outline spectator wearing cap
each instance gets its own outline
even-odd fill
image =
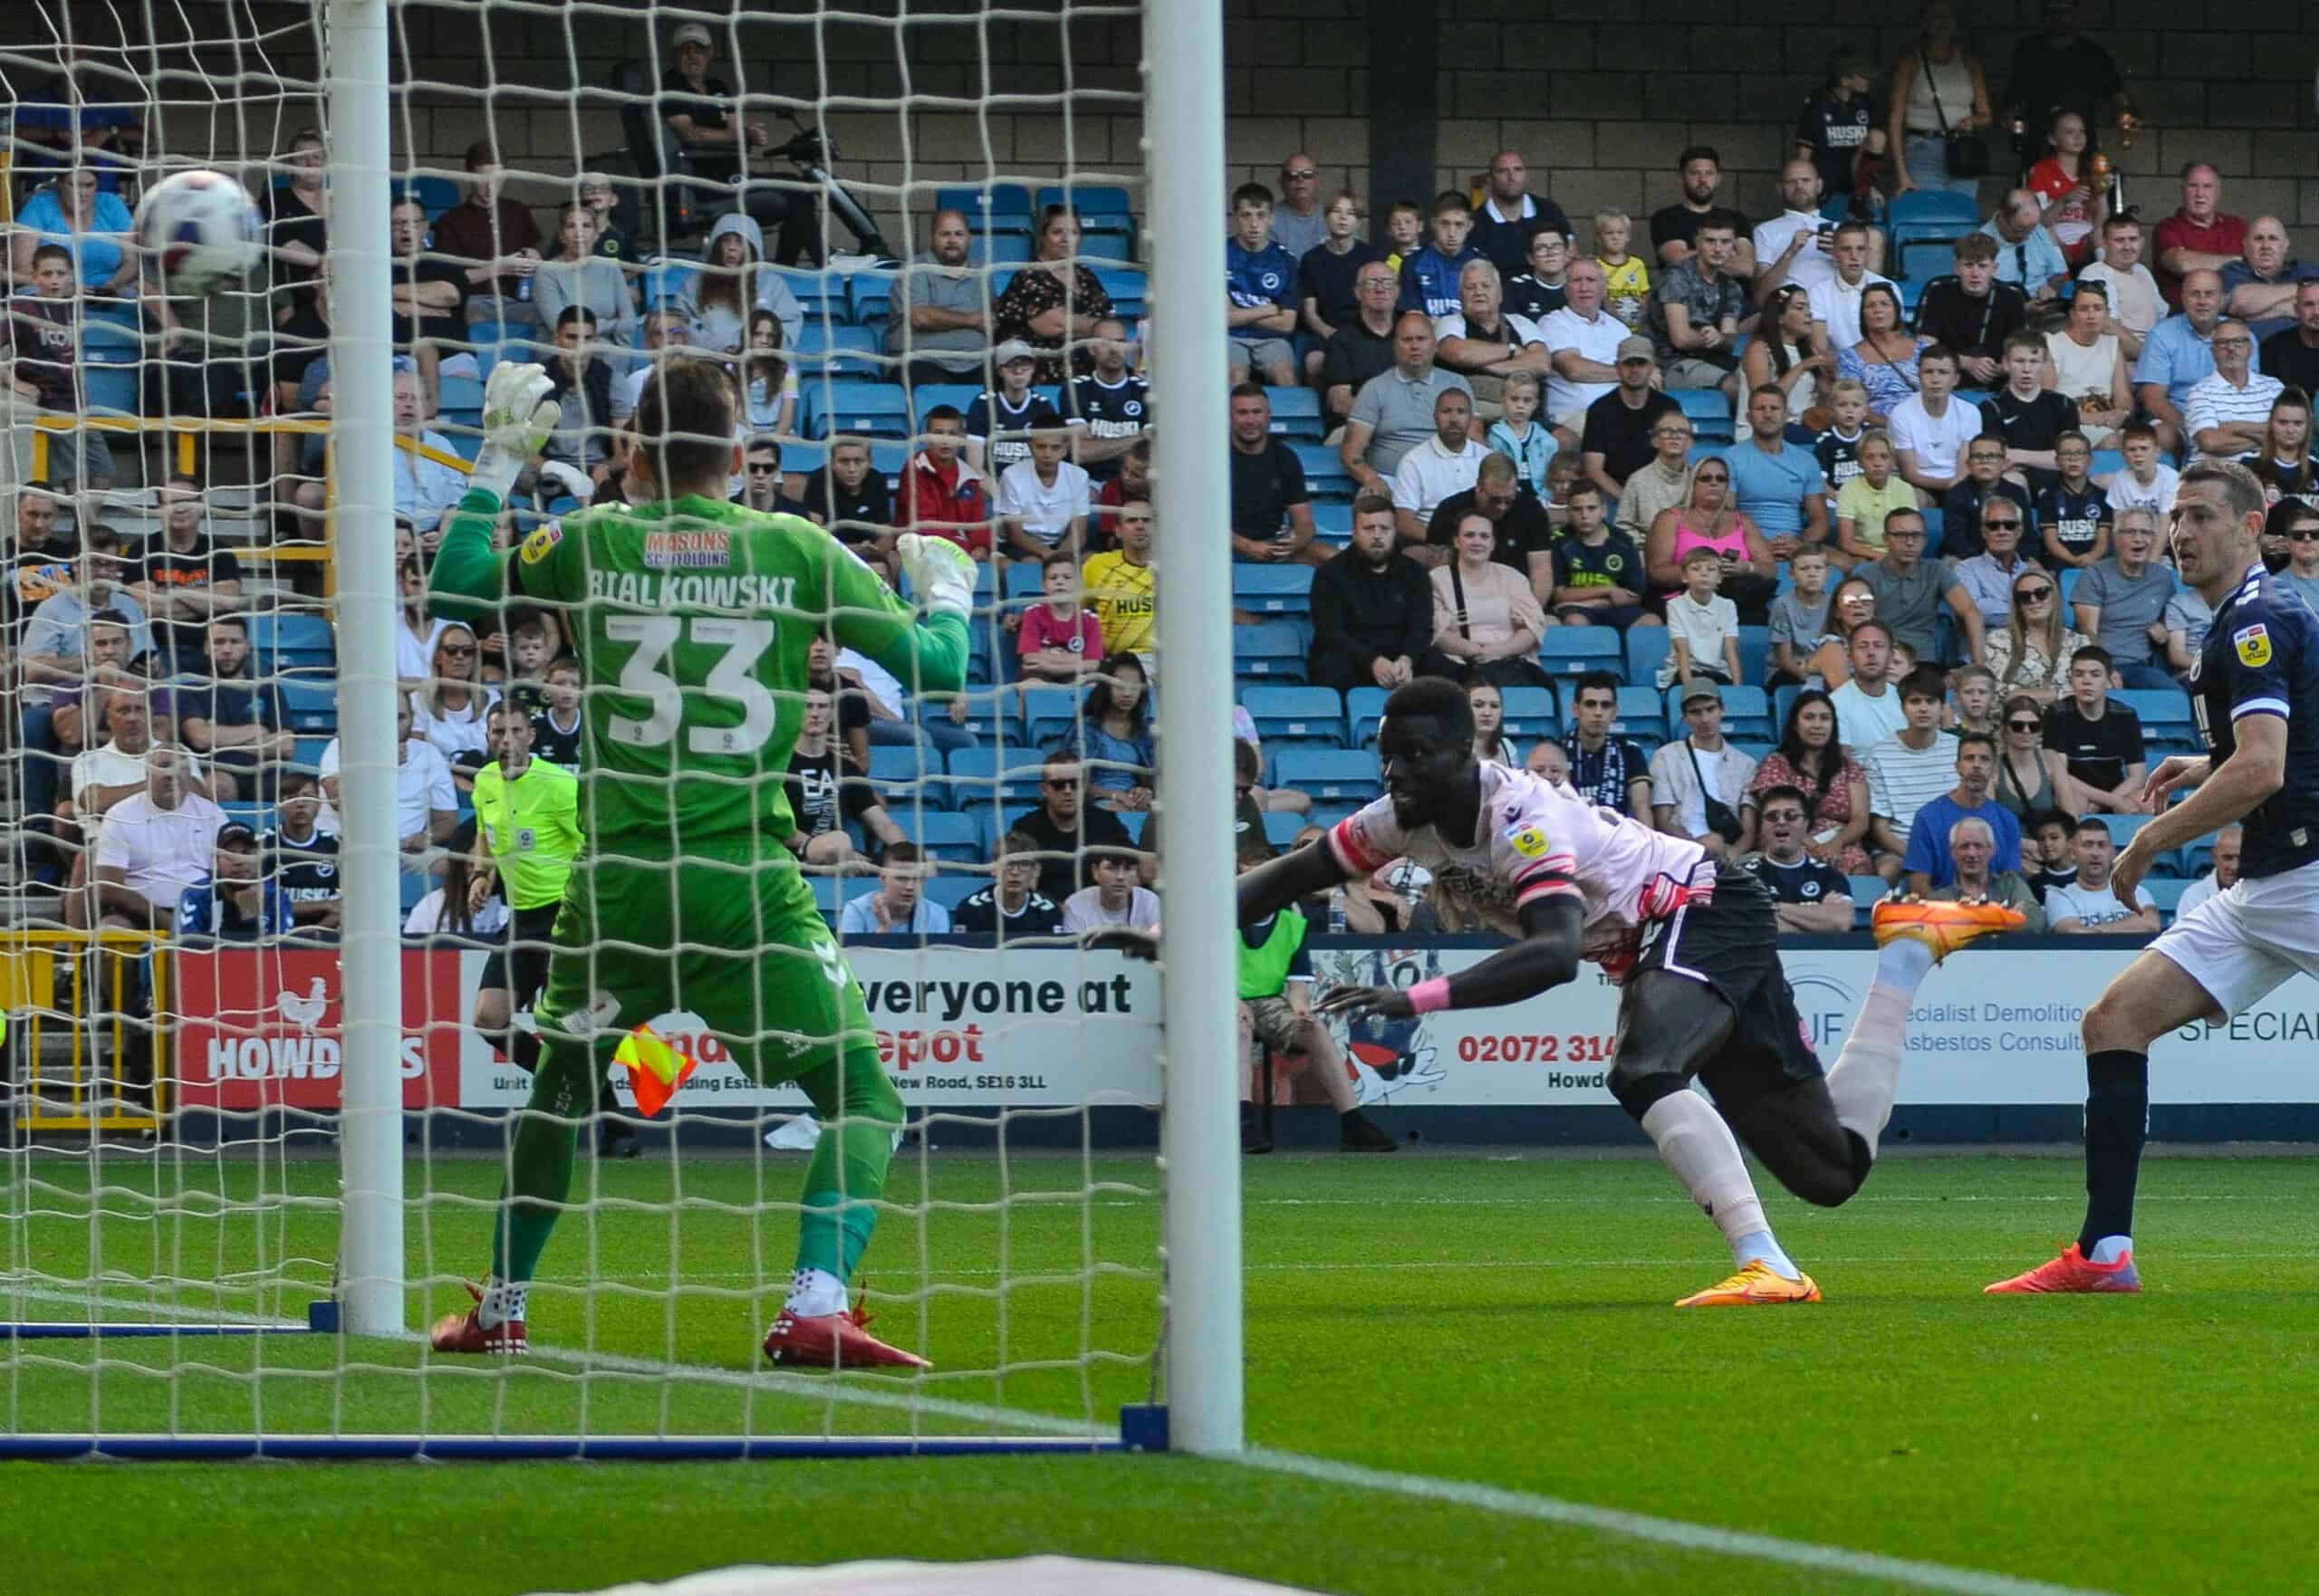
[[[2053,300],[2072,274],[2064,253],[2043,221],[2037,196],[2026,187],[2009,190],[1998,210],[1979,230],[1997,241],[1997,278],[2020,286],[2032,305]]]
[[[1918,306],[1916,330],[1921,337],[1948,345],[1957,355],[1961,378],[1973,387],[1993,387],[2001,380],[2005,341],[2026,323],[2027,297],[2017,283],[1999,281],[1997,271],[1997,241],[1985,232],[1972,232],[1954,241],[1954,270],[1927,283]]]
[[[990,347],[992,319],[989,275],[970,264],[971,236],[967,216],[957,209],[939,210],[932,219],[928,251],[897,277],[887,321],[886,349],[889,355],[907,362],[902,376],[911,385],[976,380]]]
[[[1739,321],[1752,312],[1746,283],[1730,269],[1737,239],[1737,220],[1729,213],[1713,212],[1700,219],[1694,235],[1695,249],[1674,265],[1662,270],[1653,292],[1650,315],[1657,361],[1669,389],[1721,388],[1727,399],[1736,399],[1740,380],[1736,350]]]
[[[1295,357],[1288,340],[1296,331],[1298,256],[1273,238],[1274,202],[1270,189],[1253,182],[1236,189],[1233,197],[1233,232],[1226,245],[1226,281],[1228,357],[1231,382],[1246,382],[1254,373],[1273,387],[1293,386],[1295,380]]]
[[[1652,459],[1654,449],[1650,431],[1661,416],[1682,413],[1679,403],[1659,389],[1656,349],[1651,338],[1634,333],[1621,338],[1613,349],[1617,383],[1585,409],[1579,447],[1584,474],[1612,500],[1622,493],[1625,481]]]
[[[226,822],[216,831],[211,867],[199,880],[181,890],[176,909],[175,929],[181,940],[254,941],[286,936],[294,925],[293,910],[280,881],[263,878],[258,841],[251,828],[238,822]]]
[[[1719,689],[1712,681],[1695,680],[1680,694],[1680,709],[1687,726],[1686,735],[1660,747],[1650,764],[1653,821],[1658,831],[1696,841],[1717,860],[1727,860],[1746,850],[1743,810],[1757,762],[1727,742],[1723,734],[1724,707]],[[1706,804],[1712,797],[1719,812],[1711,820]]]
[[[1604,308],[1608,280],[1601,264],[1590,257],[1577,260],[1568,269],[1565,305],[1547,318],[1541,329],[1551,352],[1545,417],[1560,436],[1564,448],[1577,448],[1589,408],[1620,384],[1619,351],[1630,335],[1626,325]]]
[[[1548,368],[1548,352],[1542,332],[1535,322],[1504,311],[1502,284],[1497,268],[1487,260],[1467,261],[1459,276],[1459,311],[1435,319],[1436,363],[1464,375],[1472,389],[1472,412],[1484,422],[1496,422],[1503,416],[1502,397],[1506,380],[1520,372],[1542,379]]]
[[[2189,274],[2199,271],[2219,273],[2244,255],[2247,225],[2244,218],[2221,211],[2222,183],[2217,168],[2202,161],[2191,161],[2180,173],[2180,202],[2176,212],[2158,223],[2152,238],[2160,286],[2170,305],[2188,310],[2184,292]]]
[[[2295,324],[2295,303],[2300,284],[2315,276],[2314,269],[2293,256],[2291,241],[2285,226],[2276,215],[2256,216],[2247,226],[2242,256],[2220,269],[2227,315],[2247,323],[2258,343]]]
[[[1495,264],[1502,279],[1509,279],[1526,269],[1535,238],[1539,233],[1552,231],[1568,244],[1573,233],[1569,218],[1554,201],[1529,194],[1527,163],[1520,152],[1509,149],[1497,151],[1491,159],[1487,195],[1473,218],[1472,244]]]
[[[1362,489],[1390,495],[1394,475],[1408,451],[1436,435],[1435,400],[1443,390],[1455,389],[1471,400],[1472,389],[1464,377],[1435,366],[1436,341],[1431,317],[1419,311],[1403,311],[1395,319],[1393,334],[1395,362],[1391,369],[1367,381],[1357,393],[1340,447],[1340,459]]]
[[[773,140],[770,125],[758,118],[740,116],[732,87],[709,71],[715,58],[714,36],[705,23],[685,22],[673,30],[669,42],[673,62],[663,73],[657,100],[659,115],[683,149],[686,170],[678,185],[693,191],[696,205],[723,207],[739,184],[747,213],[760,225],[784,225],[776,258],[794,263],[817,243],[809,207],[794,215],[786,202],[763,181]],[[744,154],[755,170],[755,179],[742,185]]]
[[[969,465],[996,480],[1011,466],[1030,457],[1030,436],[1036,431],[1064,427],[1065,422],[1054,405],[1033,387],[1038,356],[1030,344],[1017,338],[1003,341],[993,353],[1000,384],[972,400],[965,414],[965,457]]]

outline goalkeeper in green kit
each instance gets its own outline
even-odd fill
[[[568,1192],[578,1130],[624,1035],[667,1011],[692,1011],[760,1083],[794,1079],[828,1126],[807,1169],[793,1290],[764,1341],[774,1361],[822,1368],[928,1367],[924,1360],[871,1337],[845,1288],[873,1227],[903,1107],[878,1057],[862,995],[784,841],[794,826],[781,782],[803,717],[809,645],[827,634],[921,689],[963,687],[975,568],[956,543],[906,534],[900,553],[924,620],[832,537],[806,520],[728,504],[726,480],[741,467],[729,379],[713,361],[676,357],[655,368],[633,412],[632,495],[653,502],[586,509],[534,533],[514,552],[491,548],[493,524],[516,474],[558,420],[545,372],[531,363],[497,366],[486,384],[483,444],[467,493],[447,526],[430,578],[430,598],[447,612],[525,601],[565,606],[587,678],[582,814],[592,849],[576,862],[556,919],[546,990],[536,1010],[544,1048],[528,1105],[517,1120],[487,1277],[471,1311],[439,1321],[431,1340],[440,1352],[515,1353],[526,1350],[525,1293]]]

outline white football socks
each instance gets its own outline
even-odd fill
[[[494,1276],[486,1281],[482,1296],[477,1305],[477,1320],[483,1329],[493,1330],[510,1321],[521,1322],[526,1319],[527,1284],[508,1284]]]
[[[822,1317],[844,1312],[846,1305],[845,1284],[830,1273],[817,1268],[800,1268],[794,1273],[792,1289],[784,1303],[785,1311],[800,1318]]]
[[[1881,1133],[1890,1120],[1904,1052],[1908,1015],[1919,985],[1934,963],[1932,950],[1914,939],[1901,938],[1881,949],[1877,974],[1826,1082],[1839,1123],[1861,1137],[1873,1156]]]
[[[1736,1265],[1760,1258],[1785,1278],[1796,1279],[1800,1272],[1775,1241],[1738,1146],[1727,1123],[1708,1101],[1687,1089],[1661,1098],[1642,1115],[1641,1124],[1686,1191],[1718,1226],[1731,1247]]]
[[[2113,1235],[2102,1238],[2096,1243],[2089,1261],[2101,1265],[2113,1265],[2131,1251],[2131,1241],[2130,1235]]]

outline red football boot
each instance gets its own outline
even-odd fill
[[[763,1344],[765,1356],[776,1365],[826,1370],[887,1368],[929,1370],[934,1366],[928,1360],[884,1342],[869,1333],[866,1327],[872,1321],[858,1299],[849,1311],[802,1318],[784,1308],[767,1332]]]
[[[465,1282],[466,1288],[477,1305],[464,1313],[447,1314],[434,1324],[429,1339],[433,1350],[439,1352],[520,1355],[527,1352],[527,1332],[523,1319],[507,1319],[493,1329],[485,1329],[478,1319],[483,1289],[474,1282]]]

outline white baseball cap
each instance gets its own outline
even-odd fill
[[[698,22],[688,22],[678,26],[669,37],[672,50],[688,43],[697,43],[704,47],[713,48],[713,38],[707,25]]]

